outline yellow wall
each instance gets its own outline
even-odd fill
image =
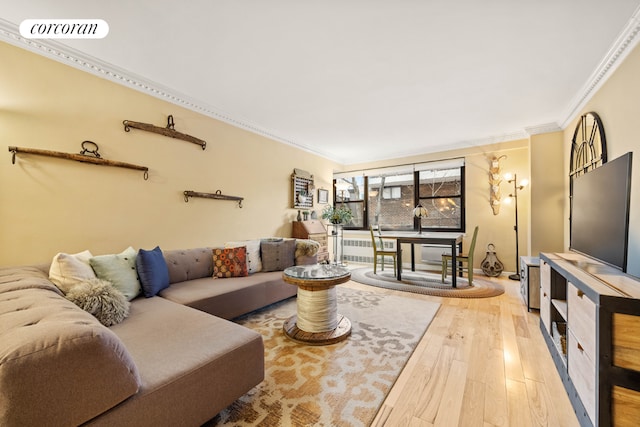
[[[634,152],[632,170],[631,201],[628,272],[636,276],[640,276],[640,153],[637,149],[640,145],[640,135],[638,121],[640,114],[640,79],[640,45],[638,45],[591,99],[583,109],[566,128],[564,132],[565,162],[565,217],[564,226],[565,246],[569,246],[569,228],[568,181],[570,148],[574,130],[582,114],[592,111],[596,112],[602,120],[605,131],[607,142],[608,159],[612,160],[630,151]]]
[[[175,249],[222,244],[226,241],[271,236],[289,236],[297,212],[291,208],[291,175],[295,167],[315,174],[316,186],[331,189],[333,162],[298,149],[254,134],[5,43],[0,43],[0,139],[5,147],[14,146],[78,153],[82,141],[91,140],[99,145],[102,157],[150,167],[149,180],[145,182],[142,172],[87,164],[39,156],[17,154],[15,166],[6,147],[4,161],[0,161],[0,266],[47,262],[58,252],[76,252],[88,249],[95,254],[118,252],[126,247]],[[206,151],[194,144],[139,130],[123,131],[122,120],[127,119],[164,126],[170,113],[174,116],[176,130],[204,139],[208,143]],[[233,202],[202,199],[183,200],[183,190],[215,192],[244,197],[243,209]]]
[[[565,196],[564,189],[564,167],[565,163],[563,147],[563,131],[530,136],[530,194],[531,218],[529,235],[531,236],[528,253],[533,256],[537,256],[541,252],[563,252],[568,248],[564,246],[563,233],[564,205]]]

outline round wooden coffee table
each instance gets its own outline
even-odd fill
[[[338,265],[324,264],[316,264],[290,267],[284,270],[283,275],[284,282],[298,286],[297,297],[297,314],[290,317],[282,327],[288,338],[296,342],[313,345],[329,345],[346,339],[351,333],[351,322],[344,316],[337,313],[336,285],[350,281],[351,274],[347,268]]]

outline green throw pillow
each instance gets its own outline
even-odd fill
[[[130,247],[119,254],[115,254],[95,256],[89,260],[91,266],[99,279],[106,280],[112,283],[115,288],[117,289],[130,301],[140,294],[141,290],[141,285],[138,278],[136,267],[136,259],[137,253],[135,249]]]

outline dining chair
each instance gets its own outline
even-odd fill
[[[394,266],[394,277],[396,274],[396,255],[397,255],[395,250],[384,250],[383,236],[378,233],[378,240],[374,234],[373,226],[370,226],[371,237],[372,241],[372,246],[374,254],[373,258],[374,260],[374,274],[376,274],[377,268],[377,264],[378,256],[382,256],[382,269],[384,272],[384,267],[385,261],[384,256],[390,256],[393,258]]]
[[[477,235],[479,227],[476,225],[473,235],[469,250],[467,254],[460,254],[456,256],[456,262],[463,264],[458,266],[458,271],[467,271],[469,285],[472,285],[473,277],[473,258]],[[449,262],[453,260],[451,254],[442,254],[442,284],[446,280],[447,274],[450,270],[449,266]],[[453,264],[452,266],[451,271],[453,268]]]

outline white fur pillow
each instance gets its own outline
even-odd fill
[[[66,297],[68,299],[84,310],[95,316],[104,326],[111,326],[120,323],[128,316],[129,312],[130,304],[126,297],[108,281],[95,278],[78,284],[74,286],[67,292]]]

